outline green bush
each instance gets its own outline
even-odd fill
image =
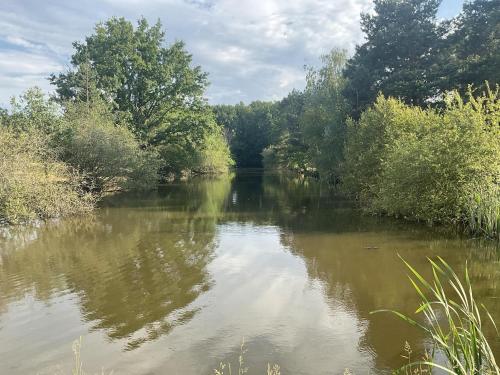
[[[348,138],[345,153],[345,187],[356,194],[371,211],[435,223],[464,223],[471,231],[485,233],[491,236],[498,236],[499,211],[500,151],[500,129],[498,121],[498,90],[476,98],[470,93],[466,102],[456,93],[450,94],[445,108],[441,111],[408,106],[396,100],[379,97],[374,105],[362,114],[358,123],[350,121],[348,125]]]
[[[101,191],[121,189],[156,187],[158,176],[159,162],[155,153],[146,149],[141,149],[132,132],[124,126],[115,124],[112,116],[104,104],[98,102],[88,103],[68,104],[67,112],[64,117],[64,126],[60,139],[63,149],[61,158],[85,176],[85,189],[92,191]]]
[[[80,188],[81,177],[65,164],[57,160],[54,154],[47,145],[47,137],[39,132],[33,130],[29,132],[18,133],[4,126],[0,126],[0,147],[3,151],[0,155],[0,221],[16,223],[40,219],[45,219],[79,214],[91,211],[94,204],[94,199],[91,195],[83,193]]]
[[[222,128],[216,123],[213,113],[208,110],[198,112],[188,113],[180,112],[170,115],[158,129],[153,137],[152,145],[160,154],[162,174],[167,175],[185,175],[201,173],[218,173],[227,171],[229,166],[233,163],[230,155],[229,148],[222,132]]]

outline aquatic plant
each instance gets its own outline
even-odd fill
[[[398,371],[404,371],[410,369],[426,366],[442,370],[450,374],[464,375],[479,374],[500,374],[500,370],[483,330],[482,315],[479,308],[496,329],[495,322],[486,308],[475,300],[467,268],[465,267],[464,281],[462,281],[449,265],[439,256],[436,261],[429,259],[431,265],[433,278],[429,282],[409,264],[403,260],[410,271],[409,278],[415,290],[421,298],[421,303],[415,314],[423,314],[427,323],[421,323],[395,310],[379,310],[371,313],[390,312],[412,325],[421,329],[432,341],[433,345],[430,356],[418,361],[410,361]],[[445,363],[441,363],[435,359],[435,354],[439,352],[445,357]]]

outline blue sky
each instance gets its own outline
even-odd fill
[[[162,21],[167,33],[167,43],[177,39],[185,40],[188,49],[193,55],[195,64],[199,64],[208,72],[211,84],[207,92],[208,100],[213,103],[232,103],[243,101],[280,99],[294,88],[301,89],[304,85],[304,65],[317,65],[319,56],[335,47],[344,48],[351,52],[363,37],[359,27],[359,13],[370,11],[372,7],[372,0],[79,0],[2,0],[0,4],[0,105],[5,106],[12,95],[18,95],[31,86],[37,85],[48,91],[52,89],[45,78],[51,73],[67,69],[73,41],[82,39],[91,32],[95,23],[113,16],[123,16],[134,21],[142,15],[153,22],[159,17]],[[459,13],[463,0],[443,0],[438,17],[449,18]]]

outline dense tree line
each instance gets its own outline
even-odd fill
[[[437,21],[438,0],[374,0],[374,13],[362,15],[361,27],[365,35],[365,42],[357,47],[353,56],[347,59],[345,51],[334,50],[322,58],[322,67],[307,69],[305,90],[292,92],[279,102],[231,106],[215,106],[214,111],[219,122],[224,125],[237,165],[247,166],[247,152],[240,153],[241,145],[252,152],[255,167],[263,164],[267,167],[294,171],[303,174],[316,175],[340,187],[372,211],[426,221],[464,223],[473,231],[498,235],[500,222],[500,165],[499,101],[500,65],[500,3],[496,0],[477,0],[465,3],[462,12],[451,20]]]
[[[110,190],[156,187],[158,181],[196,173],[218,173],[226,171],[232,162],[222,127],[218,124],[203,95],[208,82],[206,73],[198,66],[192,66],[192,59],[181,41],[166,46],[160,21],[151,27],[144,19],[140,19],[136,27],[124,18],[112,18],[97,25],[93,33],[82,42],[75,42],[71,65],[67,71],[50,77],[50,82],[56,87],[56,94],[50,99],[37,88],[29,90],[19,98],[12,100],[11,110],[0,111],[0,145],[3,151],[0,161],[0,219],[13,222],[39,218],[45,218],[88,211],[101,193]]]

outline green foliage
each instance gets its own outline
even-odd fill
[[[452,93],[447,101],[447,107],[440,112],[434,110],[408,106],[397,100],[379,97],[374,105],[362,114],[359,122],[350,121],[345,153],[346,157],[344,182],[346,190],[355,193],[372,211],[430,222],[462,223],[476,232],[485,232],[491,236],[498,236],[499,207],[498,186],[500,179],[500,132],[497,88],[495,92],[489,91],[487,95],[475,99],[469,91],[469,98],[465,103],[458,93]]]
[[[345,133],[345,122],[348,112],[347,103],[342,94],[345,84],[342,72],[346,63],[345,51],[333,50],[331,53],[322,57],[322,66],[318,69],[310,68],[307,73],[307,84],[304,92],[294,91],[281,101],[273,105],[268,104],[267,116],[258,115],[259,108],[264,108],[263,103],[253,102],[248,108],[254,116],[246,116],[241,108],[236,107],[236,114],[230,122],[234,136],[231,147],[237,160],[244,160],[244,156],[250,152],[263,158],[264,164],[267,168],[288,169],[304,174],[318,174],[323,178],[333,181],[339,178],[339,168],[342,162]],[[251,141],[253,149],[248,150],[248,145]]]
[[[445,31],[449,34],[442,44],[441,50],[439,85],[446,90],[457,89],[465,93],[470,83],[479,88],[485,88],[485,81],[495,84],[500,83],[500,7],[497,0],[477,0],[464,3],[462,12],[451,22],[446,24]]]
[[[93,208],[94,198],[88,194],[83,193],[80,188],[81,177],[66,165],[58,160],[48,145],[47,135],[35,130],[21,133],[2,126],[0,130],[0,147],[3,151],[0,155],[0,220],[15,223],[73,215],[89,212]]]
[[[152,145],[160,154],[162,161],[162,169],[164,174],[213,173],[225,172],[232,163],[228,147],[221,128],[215,121],[213,114],[209,109],[196,112],[187,112],[181,111],[172,113],[165,120],[152,139]]]
[[[207,76],[199,66],[191,67],[192,56],[186,52],[182,42],[176,42],[167,47],[163,46],[165,37],[160,21],[151,27],[144,18],[140,19],[136,27],[123,18],[112,18],[96,26],[94,33],[86,38],[84,43],[74,42],[75,52],[72,57],[73,70],[51,77],[51,81],[57,88],[58,99],[63,102],[72,101],[88,102],[100,98],[108,103],[113,110],[114,121],[129,126],[142,148],[154,149],[161,157],[161,172],[166,175],[206,172],[212,173],[226,171],[231,162],[221,131],[207,107],[203,95],[207,82]],[[141,157],[125,158],[121,166],[112,177],[112,162],[102,177],[114,179],[136,173],[138,169],[133,164],[147,166],[152,157],[150,153],[145,164]],[[124,128],[107,127],[108,143],[100,145],[109,151],[106,157],[109,161],[117,156],[110,155],[120,150],[109,143],[114,134],[125,141],[121,143],[132,155],[132,140]],[[149,171],[144,171],[148,176],[153,177]],[[137,176],[136,181],[144,179]]]
[[[445,371],[447,373],[457,375],[484,374],[499,375],[500,369],[488,342],[483,332],[483,325],[480,310],[481,305],[475,300],[467,268],[465,270],[465,281],[461,281],[455,272],[442,258],[438,257],[437,262],[429,259],[432,269],[433,279],[429,282],[409,264],[405,262],[411,274],[410,280],[415,290],[421,298],[421,303],[415,314],[423,314],[427,324],[423,324],[394,310],[381,310],[375,312],[390,312],[412,325],[420,328],[431,341],[433,346],[432,351],[433,357],[436,352],[444,355],[446,363],[440,363],[432,358],[422,361],[411,362],[399,370],[406,370],[406,373],[412,373],[422,365]],[[495,323],[487,310],[483,305],[484,314],[496,328]]]
[[[149,142],[150,133],[156,129],[172,111],[196,109],[203,100],[202,95],[207,84],[206,75],[199,66],[191,67],[191,55],[186,52],[182,42],[176,42],[168,47],[164,46],[165,35],[160,21],[151,27],[144,18],[139,19],[137,27],[133,27],[132,23],[123,18],[113,18],[97,25],[93,34],[87,37],[83,43],[74,42],[75,51],[71,60],[73,70],[51,77],[51,83],[56,86],[59,99],[64,100],[82,98],[87,90],[90,81],[102,94],[105,99],[111,101],[116,110],[131,121],[133,130],[142,142]]]
[[[265,148],[270,145],[273,131],[274,103],[256,101],[247,106],[242,103],[235,106],[215,106],[214,111],[217,121],[223,125],[225,129],[226,136],[229,140],[231,152],[238,167],[262,167],[262,153]]]
[[[278,169],[289,170],[304,174],[315,172],[307,152],[308,148],[304,142],[300,120],[302,115],[304,105],[305,97],[304,93],[294,90],[286,97],[276,104],[276,111],[273,126],[273,143],[262,152],[264,167],[272,169]]]
[[[62,159],[85,176],[85,189],[92,191],[101,191],[126,188],[150,188],[155,187],[158,179],[159,160],[156,154],[148,149],[142,149],[131,131],[124,126],[115,124],[111,113],[101,101],[87,102],[80,102],[67,104],[67,111],[64,117],[64,129],[60,139],[63,146]]]
[[[310,69],[307,76],[307,85],[304,93],[305,97],[305,104],[299,121],[302,129],[303,142],[307,147],[309,158],[312,164],[322,178],[330,181],[334,181],[339,178],[340,173],[339,169],[343,158],[343,148],[345,140],[345,122],[348,112],[348,107],[342,93],[345,86],[345,80],[342,74],[346,61],[345,51],[333,50],[331,53],[322,57],[323,66],[319,70]]]
[[[350,59],[346,73],[349,83],[345,91],[356,113],[363,109],[374,101],[380,91],[389,96],[399,97],[407,103],[422,104],[435,93],[434,81],[432,75],[437,59],[436,50],[436,43],[439,39],[438,30],[436,23],[436,15],[440,0],[411,0],[407,1],[385,0],[374,0],[375,14],[362,14],[361,27],[366,36],[366,42],[362,45],[357,47],[355,55]]]
[[[60,109],[55,103],[50,101],[45,95],[40,88],[34,87],[29,89],[18,98],[13,97],[11,100],[11,114],[4,113],[2,124],[18,132],[29,131],[39,131],[49,135],[59,130],[60,126]]]

